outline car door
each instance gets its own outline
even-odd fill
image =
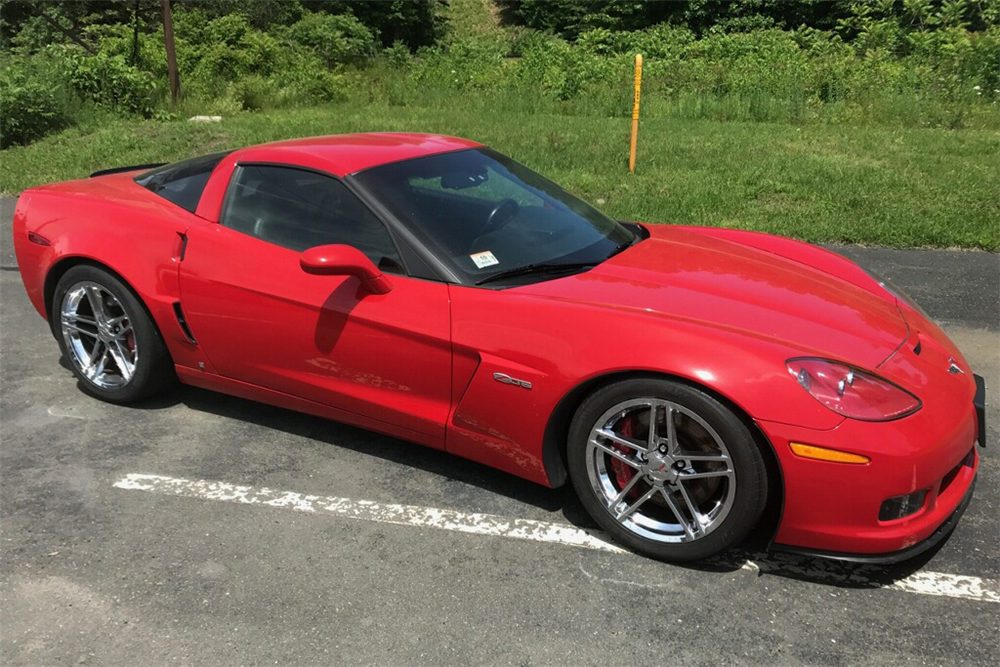
[[[285,165],[238,165],[232,177],[219,222],[194,225],[188,230],[185,255],[180,268],[182,308],[191,331],[217,373],[228,378],[318,402],[424,435],[419,440],[443,443],[451,390],[451,360],[448,285],[406,276],[394,240],[383,224],[341,181],[330,176]],[[393,287],[387,294],[374,294],[365,289],[357,277],[306,274],[298,263],[303,249],[333,243],[352,245],[369,257],[391,280]]]

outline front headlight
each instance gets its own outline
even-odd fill
[[[851,419],[867,421],[888,421],[900,418],[916,411],[922,406],[920,400],[909,392],[886,380],[871,373],[840,362],[813,358],[793,358],[786,362],[787,370],[811,396],[829,409]]]

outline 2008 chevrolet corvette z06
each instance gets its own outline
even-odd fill
[[[53,332],[83,391],[105,401],[128,403],[148,396],[177,381],[344,422],[447,451],[554,488],[570,481],[595,522],[623,545],[667,561],[699,559],[724,551],[755,531],[773,547],[853,560],[893,561],[912,556],[947,536],[972,496],[983,426],[984,387],[953,343],[901,292],[837,254],[794,240],[740,230],[617,222],[527,168],[475,141],[421,134],[357,134],[271,143],[169,164],[112,169],[86,179],[31,188],[21,195],[14,216],[15,249],[26,292]]]

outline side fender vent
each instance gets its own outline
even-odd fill
[[[174,302],[173,308],[175,316],[182,331],[189,342],[194,345],[198,344],[192,333],[187,322],[183,312],[182,307],[180,302]]]

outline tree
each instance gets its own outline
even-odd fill
[[[172,102],[176,102],[180,94],[180,84],[177,66],[172,20],[170,0],[162,0],[164,36],[164,41],[166,52],[169,82]]]

